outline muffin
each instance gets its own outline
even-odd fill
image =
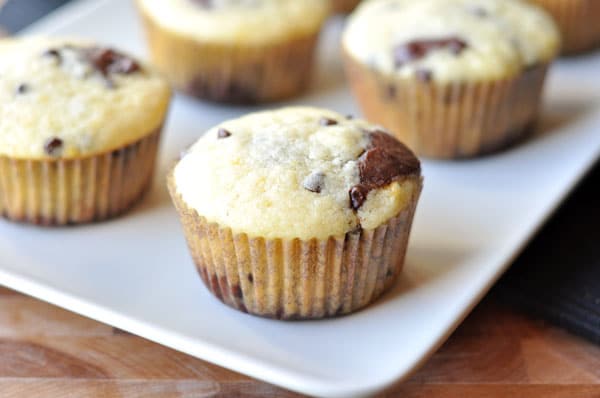
[[[388,128],[418,154],[435,158],[454,158],[471,157],[498,150],[520,139],[530,130],[536,119],[546,71],[559,50],[560,40],[556,25],[542,9],[518,0],[372,0],[362,4],[351,17],[343,35],[343,49],[347,74],[354,92],[367,118]]]
[[[596,0],[528,0],[546,9],[554,18],[559,28],[562,35],[562,49],[564,54],[574,54],[584,52],[592,49],[600,45],[600,25],[597,20],[600,20],[600,1]]]
[[[332,2],[332,9],[334,13],[348,13],[352,11],[361,1],[362,0],[331,0]]]
[[[153,62],[163,71],[177,89],[196,97],[222,102],[239,103],[254,103],[279,100],[296,95],[307,87],[310,77],[316,44],[321,27],[329,12],[328,2],[320,0],[137,0],[138,7],[143,18]]]
[[[124,53],[90,42],[36,37],[32,38],[0,40],[0,212],[4,217],[17,221],[48,225],[76,224],[102,220],[120,214],[139,200],[150,184],[162,125],[166,115],[170,96],[168,84],[152,70]]]
[[[171,195],[180,214],[188,245],[201,277],[209,290],[227,305],[251,314],[280,319],[313,319],[346,314],[368,305],[390,287],[402,269],[413,216],[422,185],[420,162],[409,149],[379,127],[361,120],[348,119],[334,112],[312,108],[297,107],[257,113],[223,123],[207,132],[182,158],[167,178]]]

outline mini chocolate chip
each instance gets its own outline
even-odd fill
[[[44,145],[44,149],[47,154],[51,156],[59,156],[63,146],[63,142],[60,138],[54,137],[47,139]]]
[[[56,57],[60,57],[60,54],[58,50],[56,49],[48,49],[41,55],[45,56]]]
[[[350,234],[361,234],[363,230],[362,225],[359,223],[357,226],[348,232]]]
[[[235,297],[241,300],[243,299],[243,292],[240,286],[236,284],[231,287],[231,291]]]
[[[539,68],[540,64],[537,62],[535,62],[531,64],[526,66],[524,69],[524,72],[528,73],[534,71]]]
[[[116,88],[116,84],[115,83],[112,79],[108,78],[103,79],[103,81],[104,84],[107,89],[111,89],[111,90]]]
[[[431,51],[445,48],[451,51],[454,55],[459,55],[464,49],[468,47],[467,43],[458,37],[451,37],[445,39],[417,40],[402,44],[396,46],[393,51],[395,67],[399,68],[409,62],[421,59],[425,57]]]
[[[395,86],[391,84],[387,86],[386,87],[386,97],[389,99],[394,99],[396,98],[397,90]]]
[[[276,312],[275,317],[277,319],[283,319],[284,312],[283,308],[278,308]]]
[[[227,130],[223,128],[219,128],[217,134],[218,139],[222,139],[230,137],[233,134]]]
[[[192,0],[193,3],[204,8],[210,9],[213,8],[213,4],[212,0]]]
[[[60,53],[57,49],[47,49],[42,55],[42,56],[51,58],[55,59],[57,63],[60,63],[62,61],[62,57]]]
[[[16,91],[17,91],[18,94],[23,94],[27,93],[30,89],[29,85],[25,84],[27,83],[23,83],[18,86]]]
[[[367,198],[368,193],[368,189],[359,184],[351,188],[349,192],[350,202],[350,207],[356,211],[363,205]]]
[[[330,118],[324,117],[323,117],[319,120],[319,124],[322,126],[331,126],[336,125],[339,123],[335,120]]]
[[[251,283],[255,282],[254,281],[253,274],[251,273],[250,272],[247,276],[248,281]]]
[[[307,190],[311,192],[317,193],[321,193],[322,189],[324,186],[325,174],[321,172],[314,172],[305,178],[303,182],[303,187]]]
[[[485,17],[489,16],[487,10],[482,7],[477,6],[473,6],[475,7],[470,8],[470,12],[474,15],[481,18],[485,18]]]
[[[433,76],[433,74],[431,70],[425,69],[417,69],[415,72],[416,78],[420,81],[424,83],[428,83],[432,80]]]
[[[112,49],[95,47],[94,48],[88,49],[84,52],[92,66],[98,71],[104,75],[113,74],[129,74],[137,72],[141,69],[139,64],[131,58]]]

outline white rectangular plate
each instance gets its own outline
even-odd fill
[[[0,283],[39,298],[214,363],[296,391],[318,396],[345,397],[373,393],[408,375],[440,345],[501,274],[532,235],[594,162],[600,151],[600,54],[560,62],[552,73],[539,134],[516,148],[477,160],[453,162],[424,162],[425,188],[417,214],[405,271],[396,287],[368,309],[349,317],[315,322],[281,322],[257,318],[233,311],[213,298],[203,286],[190,259],[175,212],[166,193],[164,178],[167,165],[208,127],[257,108],[214,105],[179,96],[174,101],[163,144],[159,172],[153,193],[133,212],[120,219],[101,224],[61,229],[36,228],[0,221]],[[78,1],[32,27],[28,33],[50,33],[89,36],[143,55],[142,34],[131,2],[122,0]],[[332,20],[323,36],[318,73],[310,92],[292,103],[320,105],[346,113],[359,113],[344,82],[338,55],[338,43],[342,20]]]

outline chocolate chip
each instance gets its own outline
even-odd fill
[[[360,235],[363,231],[362,225],[359,223],[357,226],[348,232],[350,234],[356,234]]]
[[[60,53],[57,49],[49,49],[42,53],[42,57],[50,58],[54,60],[57,65],[59,65],[62,61],[62,57]]]
[[[351,188],[349,192],[351,208],[357,211],[363,205],[367,198],[369,192],[368,188],[360,184]]]
[[[29,85],[25,84],[27,83],[23,83],[18,86],[16,91],[18,95],[19,94],[23,94],[27,93],[30,89]]]
[[[490,15],[489,14],[485,8],[477,6],[474,6],[469,9],[472,14],[478,17],[483,18],[484,18]]]
[[[107,89],[111,89],[111,90],[116,88],[116,84],[115,83],[112,79],[108,78],[103,79],[103,81],[104,84]]]
[[[204,8],[209,9],[213,8],[214,4],[213,4],[212,0],[191,0],[192,2],[193,3],[199,6]]]
[[[131,58],[112,49],[95,47],[90,49],[85,50],[85,55],[94,68],[105,76],[109,74],[131,74],[137,72],[141,69],[139,64]]]
[[[251,283],[255,282],[254,281],[253,274],[249,273],[247,276],[248,281]]]
[[[321,193],[324,186],[325,178],[325,174],[321,172],[314,172],[305,178],[303,182],[303,187],[307,190],[314,193]]]
[[[407,63],[424,58],[430,51],[441,49],[447,49],[455,55],[459,55],[464,49],[468,47],[467,43],[458,37],[452,37],[444,39],[422,40],[414,41],[396,46],[393,51],[395,65],[398,69]]]
[[[419,176],[421,172],[420,162],[408,148],[393,137],[384,131],[378,130],[365,132],[369,137],[370,141],[366,151],[359,156],[358,161],[360,179],[360,183],[351,188],[349,192],[350,200],[350,207],[356,211],[364,204],[370,191],[389,185],[392,182],[410,176]]]
[[[243,292],[240,286],[241,285],[236,284],[231,287],[231,291],[235,297],[241,300],[243,299]]]
[[[44,149],[46,153],[47,154],[51,156],[60,156],[63,146],[63,142],[60,138],[54,137],[47,139],[44,145]]]
[[[415,75],[418,80],[424,83],[428,83],[432,80],[433,76],[433,74],[431,70],[425,69],[418,69],[415,71]]]
[[[227,130],[223,128],[219,128],[217,134],[218,139],[222,139],[230,137],[233,134]]]
[[[395,99],[397,94],[397,90],[395,85],[390,84],[386,86],[386,98],[391,99]]]
[[[42,55],[46,57],[61,58],[60,52],[56,49],[47,49]]]
[[[319,120],[319,124],[322,126],[329,126],[336,125],[339,123],[335,120],[330,118],[324,117],[323,117]]]

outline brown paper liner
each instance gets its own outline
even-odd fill
[[[289,98],[307,89],[310,79],[319,31],[304,37],[291,38],[287,41],[261,45],[232,45],[203,42],[187,37],[162,27],[140,9],[153,62],[166,76],[177,89],[193,96],[220,102],[239,103],[254,103],[274,101]]]
[[[5,217],[14,221],[43,225],[70,225],[104,220],[121,214],[138,201],[151,184],[161,129],[160,128],[145,137],[123,148],[92,156],[70,159],[17,159],[0,155],[0,214]]]
[[[371,303],[392,286],[403,267],[413,218],[421,188],[420,182],[409,205],[395,217],[374,230],[365,230],[327,239],[293,240],[251,237],[244,233],[236,234],[229,228],[209,222],[186,204],[176,190],[172,173],[168,177],[169,190],[180,215],[187,243],[199,273],[207,288],[222,302],[238,310],[260,316],[279,319],[316,319],[349,314]]]
[[[428,157],[449,159],[471,157],[499,150],[523,138],[531,129],[536,120],[544,82],[548,65],[536,66],[513,78],[486,82],[443,84],[427,81],[399,79],[385,75],[367,67],[345,54],[346,71],[352,88],[366,118],[387,128],[418,154]]]
[[[600,45],[600,1],[596,0],[528,0],[546,9],[554,18],[562,34],[563,54],[574,54],[584,52],[592,49]]]
[[[349,13],[355,9],[358,5],[361,1],[362,0],[332,0],[332,9],[333,13]]]

